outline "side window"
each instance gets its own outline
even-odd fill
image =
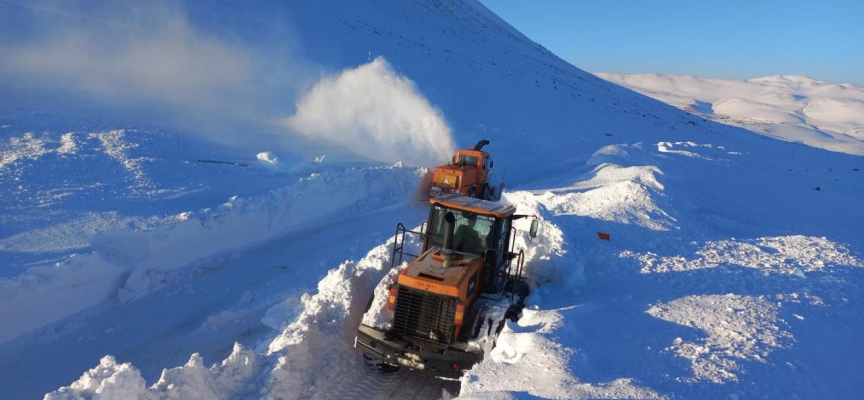
[[[511,231],[511,219],[505,219],[501,221],[500,226],[501,230],[499,233],[499,250],[502,254],[511,250],[507,245],[509,240],[509,236]]]
[[[427,234],[428,236],[426,249],[430,248],[434,246],[443,247],[444,232],[446,227],[443,217],[444,213],[437,205],[428,221]]]

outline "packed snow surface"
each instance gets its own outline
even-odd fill
[[[862,88],[797,77],[776,77],[737,82],[685,77],[628,77],[681,108],[671,107],[573,67],[519,33],[475,0],[327,0],[323,2],[179,2],[138,4],[132,14],[125,3],[101,2],[99,7],[72,2],[0,2],[0,188],[0,397],[7,399],[230,399],[821,398],[857,398],[862,393],[864,248],[860,102]],[[530,294],[520,320],[507,322],[493,347],[488,339],[472,344],[485,350],[485,359],[456,381],[404,369],[386,376],[366,369],[352,342],[359,323],[387,327],[386,286],[406,264],[392,261],[396,223],[420,230],[428,212],[421,183],[430,166],[446,162],[454,149],[470,146],[489,138],[495,173],[508,183],[502,199],[530,217],[517,220],[516,250],[524,250]],[[540,221],[538,238],[527,237],[531,218]]]

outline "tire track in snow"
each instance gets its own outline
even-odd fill
[[[403,369],[391,374],[385,374],[370,370],[364,365],[358,352],[356,358],[355,369],[335,386],[324,388],[310,398],[315,400],[336,399],[378,399],[382,400],[403,399],[434,400],[457,396],[460,389],[460,382],[435,378],[432,374]]]

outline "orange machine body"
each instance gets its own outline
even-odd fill
[[[488,140],[483,140],[470,149],[458,150],[449,163],[435,167],[432,178],[432,187],[430,191],[430,196],[434,197],[446,194],[459,194],[472,197],[492,198],[495,190],[488,184],[493,164],[492,160],[488,152],[481,150],[484,145],[488,144]]]

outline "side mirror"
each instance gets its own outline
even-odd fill
[[[539,226],[539,220],[535,219],[531,221],[531,224],[529,232],[529,237],[533,239],[534,238],[536,238]]]

